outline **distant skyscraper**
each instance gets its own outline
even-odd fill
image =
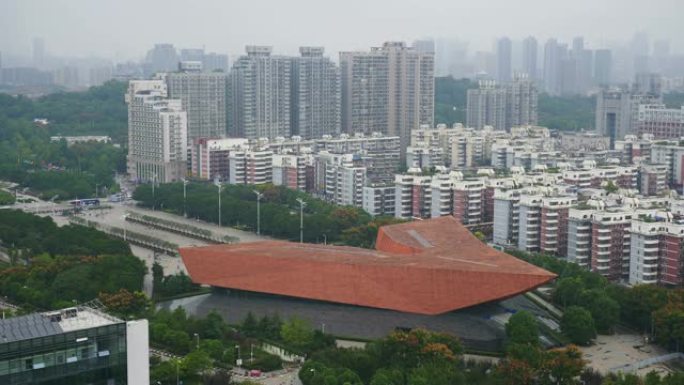
[[[562,77],[565,83],[563,86],[563,93],[570,94],[586,94],[592,86],[593,72],[593,51],[584,48],[584,37],[574,37],[572,47],[569,57],[575,63],[566,63],[566,65],[574,64],[575,69],[569,68],[565,69],[566,73]],[[567,82],[571,79],[572,84]],[[575,74],[567,73],[569,71]]]
[[[496,82],[491,80],[481,80],[479,88],[467,90],[467,98],[466,121],[468,127],[480,129],[486,126],[491,126],[496,129],[503,130],[507,129],[506,124],[506,90],[501,87],[497,87]]]
[[[399,136],[401,140],[402,158],[410,141],[410,131],[422,124],[433,125],[434,115],[434,53],[421,52],[400,42],[387,42],[381,47],[373,47],[370,52],[340,52],[340,59],[342,95],[342,130],[349,133],[362,132],[380,132],[392,136]]]
[[[148,51],[146,58],[146,62],[147,72],[150,74],[158,72],[165,72],[174,71],[178,69],[179,58],[175,48],[172,44],[155,44],[154,48]]]
[[[563,95],[573,95],[579,93],[578,70],[577,59],[571,55],[564,55],[560,63],[560,88],[559,93]]]
[[[635,81],[633,85],[632,93],[637,94],[643,94],[654,95],[658,96],[662,94],[662,78],[660,74],[652,73],[637,73],[635,77]]]
[[[511,40],[507,37],[502,37],[497,42],[497,50],[496,54],[497,58],[497,76],[496,78],[499,83],[506,83],[511,80],[512,70],[512,44]]]
[[[468,76],[474,72],[471,64],[467,59],[467,43],[462,41],[449,39],[437,39],[435,42],[435,76],[447,76],[451,75],[455,78],[460,78]]]
[[[292,121],[292,134],[296,134],[306,138],[318,138],[326,134],[334,135],[340,133],[340,75],[339,68],[328,58],[323,56],[324,51],[323,47],[300,47],[301,57],[293,58],[292,76],[292,111],[291,115]]]
[[[610,137],[611,148],[614,148],[614,141],[623,139],[625,135],[634,133],[639,123],[639,110],[641,105],[662,105],[662,99],[660,77],[655,74],[640,74],[636,78],[631,91],[618,89],[601,90],[596,97],[596,129],[599,134]]]
[[[537,108],[538,100],[538,92],[534,82],[525,75],[521,75],[505,85],[497,86],[494,81],[480,81],[480,89],[468,89],[467,94],[467,106],[466,115],[468,127],[480,129],[486,126],[492,126],[496,129],[509,131],[511,127],[525,125],[536,125],[538,118]]]
[[[612,56],[612,52],[608,49],[600,49],[595,51],[594,68],[594,82],[596,85],[603,86],[609,85],[611,82]]]
[[[522,75],[514,78],[514,80],[506,86],[506,130],[510,130],[510,127],[528,125],[536,125],[538,122],[538,91],[534,81],[526,75]]]
[[[522,67],[523,71],[528,75],[530,79],[538,79],[537,65],[538,57],[537,58],[538,44],[536,38],[530,36],[523,40],[523,44]]]
[[[210,72],[221,71],[227,73],[229,69],[228,64],[228,59],[227,55],[210,52],[208,53],[202,48],[189,48],[180,50],[180,61],[193,61],[202,63],[202,70],[205,72]]]
[[[205,53],[203,48],[187,48],[180,50],[180,61],[196,61],[203,62]]]
[[[180,99],[167,99],[167,85],[163,79],[156,80],[139,80],[130,82],[126,99],[128,106],[128,148],[127,167],[130,178],[135,181],[165,183],[179,180],[186,175],[187,139],[187,116]]]
[[[43,38],[34,38],[32,45],[32,52],[33,66],[37,68],[44,68],[45,64],[45,43]]]
[[[575,37],[573,40],[572,48],[573,52],[579,52],[583,50],[584,50],[584,38],[580,36],[579,37]]]
[[[666,69],[670,55],[670,40],[658,40],[654,42],[653,49],[653,70],[662,73]]]
[[[281,136],[285,137],[291,135],[291,68],[292,58],[280,56],[271,56],[272,47],[260,46],[246,46],[247,56],[242,56],[234,63],[229,76],[228,101],[229,107],[229,134],[234,137],[257,138],[262,137],[273,138]]]
[[[550,39],[545,43],[544,50],[544,69],[543,67],[544,74],[543,78],[544,82],[544,89],[548,94],[555,95],[559,95],[561,92],[561,64],[562,60],[561,49],[556,39]]]
[[[211,52],[204,55],[203,63],[203,67],[204,71],[209,72],[221,71],[227,74],[229,71],[229,62],[228,55],[215,53]]]
[[[650,40],[648,34],[643,31],[635,33],[633,37],[631,42],[631,46],[632,54],[636,56],[648,56],[650,53]]]
[[[435,53],[435,44],[434,40],[430,39],[426,39],[422,40],[418,40],[414,41],[413,46],[416,51],[424,53]]]
[[[216,138],[225,137],[227,133],[226,116],[226,93],[227,73],[208,73],[197,70],[186,70],[179,72],[171,72],[166,75],[169,97],[173,99],[181,99],[183,108],[187,114],[187,125],[188,143],[192,143],[197,138]]]
[[[63,66],[58,68],[53,71],[53,78],[54,84],[67,88],[71,88],[72,89],[78,87],[79,83],[79,72],[77,67],[73,66]]]

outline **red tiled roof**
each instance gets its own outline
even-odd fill
[[[516,295],[528,291],[553,279],[553,274],[489,247],[481,242],[452,216],[381,227],[376,242],[376,250],[349,247],[274,241],[181,248],[180,253],[193,281],[213,286],[400,311],[434,315]]]

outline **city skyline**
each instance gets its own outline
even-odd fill
[[[569,41],[577,35],[584,36],[592,49],[625,44],[640,31],[646,32],[652,40],[673,40],[672,52],[684,52],[683,44],[674,40],[678,33],[675,19],[662,16],[684,9],[684,5],[674,0],[659,0],[645,11],[640,7],[626,7],[625,3],[613,0],[600,2],[579,1],[559,9],[555,5],[537,0],[528,0],[514,4],[498,0],[480,4],[457,3],[434,0],[420,3],[408,2],[388,7],[386,0],[368,4],[355,1],[322,4],[308,0],[298,0],[294,3],[229,4],[206,0],[194,8],[184,7],[182,1],[164,1],[164,18],[167,23],[186,26],[178,29],[152,28],[148,16],[159,12],[158,2],[135,3],[136,12],[118,2],[111,4],[95,4],[85,1],[9,1],[0,5],[0,50],[8,56],[31,56],[31,43],[35,38],[45,40],[45,52],[61,56],[100,57],[122,61],[141,58],[153,43],[172,42],[179,47],[203,47],[209,50],[234,55],[241,53],[247,44],[279,46],[282,54],[295,55],[300,45],[325,46],[327,53],[362,49],[374,41],[410,41],[427,37],[468,41],[471,52],[493,49],[496,39],[506,36],[517,42],[531,35],[542,41],[552,37]],[[254,28],[250,15],[258,15],[260,28]],[[621,17],[617,20],[610,17],[618,5]],[[530,14],[535,15],[521,28],[519,22]],[[186,24],[189,19],[203,20],[201,25]],[[295,11],[306,6],[306,15]],[[606,19],[611,19],[611,28],[606,27]],[[383,13],[382,19],[370,16]],[[120,28],[121,24],[135,28]],[[79,15],[89,14],[87,20]],[[347,28],[351,21],[355,28]],[[298,25],[294,29],[287,25]]]

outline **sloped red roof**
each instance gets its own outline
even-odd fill
[[[434,315],[516,295],[528,291],[553,279],[555,275],[483,244],[452,216],[382,227],[379,231],[375,250],[350,247],[275,241],[181,248],[180,253],[193,281],[214,286],[407,312]]]

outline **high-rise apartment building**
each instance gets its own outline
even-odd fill
[[[291,135],[291,58],[271,55],[272,47],[262,46],[246,46],[247,55],[239,58],[233,65],[229,78],[228,94],[229,116],[228,132],[231,136],[248,138],[252,139],[263,137],[268,138],[285,137]]]
[[[335,138],[327,136],[315,141],[315,150],[319,152],[324,151],[334,154],[356,154],[362,161],[363,166],[367,168],[367,178],[370,183],[375,183],[388,182],[392,180],[394,174],[400,166],[400,138],[395,136],[387,136],[377,133],[370,135],[365,135],[358,133],[352,136],[346,134],[342,134]]]
[[[175,47],[171,44],[156,44],[153,48],[147,52],[145,63],[147,73],[152,74],[156,72],[165,72],[174,71],[178,68],[179,58]]]
[[[537,70],[538,52],[538,43],[535,37],[530,36],[523,40],[522,67],[523,72],[527,74],[530,79],[537,79],[539,75]]]
[[[249,149],[249,144],[247,139],[239,138],[229,138],[215,139],[201,138],[191,142],[191,170],[194,177],[206,180],[214,180],[227,181],[230,177],[230,164],[229,160],[231,151],[245,151]]]
[[[169,97],[173,99],[181,99],[183,108],[187,114],[188,143],[200,138],[218,138],[226,136],[226,85],[227,79],[226,74],[219,72],[201,72],[201,65],[193,69],[187,69],[166,74],[166,79]],[[186,68],[181,65],[181,69]]]
[[[528,79],[526,75],[522,75],[504,86],[497,86],[493,81],[480,81],[480,89],[472,89],[467,91],[467,101],[466,120],[469,127],[480,129],[486,126],[492,126],[496,129],[509,131],[512,126],[537,125],[538,112],[537,114],[538,94],[536,86],[532,80]]]
[[[391,184],[381,184],[377,185],[363,186],[363,210],[373,216],[394,216],[395,212],[395,186]]]
[[[564,74],[564,79],[574,77],[574,83],[564,85],[563,90],[565,94],[586,94],[590,89],[592,85],[593,73],[593,51],[584,48],[584,41],[583,37],[575,37],[573,40],[572,49],[569,54],[569,58],[574,62],[574,68],[568,68],[567,70],[570,74]],[[568,76],[573,73],[575,76]]]
[[[362,132],[366,133],[379,132],[401,138],[402,158],[405,149],[409,144],[411,130],[425,124],[432,126],[434,115],[434,54],[430,52],[422,52],[399,42],[389,42],[380,47],[373,47],[370,52],[340,52],[340,59],[342,98],[342,131],[350,133]]]
[[[432,193],[431,188],[432,180],[431,176],[425,175],[403,174],[396,174],[395,179],[395,217],[407,219],[414,218],[430,218],[432,210]]]
[[[466,121],[467,127],[472,127],[477,129],[481,129],[485,126],[491,126],[497,129],[504,130],[508,129],[506,119],[506,91],[503,87],[498,87],[494,81],[483,80],[479,82],[479,89],[467,89],[467,100]]]
[[[509,130],[510,127],[519,126],[536,125],[538,121],[538,92],[535,83],[526,75],[520,75],[515,78],[515,80],[506,85],[506,126],[504,129]]]
[[[500,83],[506,83],[511,80],[512,72],[512,44],[511,40],[507,37],[502,37],[497,42],[496,57],[497,63],[497,67],[496,69],[497,73],[496,80]]]
[[[126,101],[128,105],[128,147],[127,168],[131,180],[143,182],[153,182],[166,183],[179,180],[186,175],[187,139],[187,114],[182,108],[182,103],[180,99],[168,99],[167,86],[165,80],[142,80],[129,82],[128,92],[126,96]]]
[[[630,117],[631,113],[631,103],[630,94],[621,90],[601,90],[596,97],[597,102],[596,111],[596,120],[595,125],[597,132],[610,138],[610,148],[614,148],[615,141],[624,138],[625,135],[630,134],[632,130]]]
[[[301,56],[292,59],[292,112],[291,116],[292,122],[291,126],[293,135],[298,135],[304,138],[319,138],[325,135],[335,135],[340,133],[340,108],[341,104],[340,85],[340,75],[339,68],[328,58],[323,56],[324,51],[323,47],[300,47]]]
[[[563,62],[567,59],[567,46],[563,44],[559,44],[556,39],[550,39],[545,43],[544,50],[544,63],[543,74],[544,88],[545,92],[551,95],[560,95],[563,91],[563,80],[564,66]],[[565,66],[566,68],[569,64],[567,62]]]
[[[631,229],[631,252],[629,266],[629,283],[633,285],[642,284],[656,284],[679,287],[684,286],[684,225],[668,222],[644,221],[635,218],[632,222]]]
[[[344,206],[349,206],[362,207],[363,203],[363,188],[366,182],[366,168],[353,160],[354,155],[349,154],[339,157],[339,162],[328,165],[325,178],[326,182],[326,199],[336,204]]]
[[[514,246],[518,246],[518,240],[519,206],[521,193],[521,189],[512,189],[510,190],[496,189],[493,198],[494,202],[493,215],[493,242],[499,245]]]
[[[579,209],[572,208],[569,212],[569,220],[567,232],[568,245],[567,254],[568,260],[602,275],[609,279],[616,281],[627,277],[629,270],[630,248],[630,222],[635,214],[631,211],[617,210],[612,211]]]
[[[611,82],[612,56],[612,52],[608,49],[599,49],[595,51],[594,58],[594,66],[593,77],[595,85],[603,86],[608,86]]]
[[[228,56],[224,54],[219,54],[211,52],[207,52],[202,48],[186,48],[180,50],[180,61],[187,61],[202,62],[202,70],[206,72],[223,72],[227,74],[229,69],[228,66]]]

